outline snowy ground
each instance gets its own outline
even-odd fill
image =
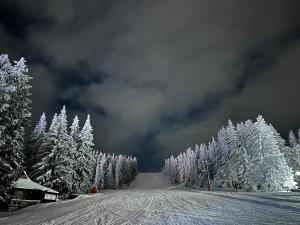
[[[137,178],[129,187],[124,190],[118,191],[109,191],[68,201],[37,205],[20,210],[14,213],[8,217],[0,218],[0,224],[42,224],[47,225],[58,224],[63,225],[80,224],[103,224],[107,225],[114,224],[181,224],[185,225],[192,224],[300,224],[300,193],[258,193],[254,194],[250,193],[211,192],[191,190],[180,190],[176,188],[169,187],[161,178],[158,174],[144,174],[140,173]]]

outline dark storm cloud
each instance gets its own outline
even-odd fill
[[[259,113],[266,115],[267,120],[285,132],[290,128],[300,127],[300,103],[294,100],[300,93],[297,88],[299,69],[297,62],[300,53],[299,44],[300,32],[299,1],[295,0],[286,1],[276,0],[271,2],[258,0],[248,1],[231,0],[227,1],[192,0],[116,1],[29,1],[14,0],[5,2],[7,18],[0,25],[1,49],[16,56],[24,55],[31,64],[30,68],[35,77],[33,94],[35,119],[44,110],[50,115],[63,104],[67,104],[73,115],[77,112],[83,119],[86,112],[91,113],[97,145],[105,151],[137,154],[141,160],[143,169],[157,169],[162,159],[170,154],[178,152],[191,145],[208,140],[231,117],[235,122],[255,117]]]

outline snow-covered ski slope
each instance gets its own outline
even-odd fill
[[[140,175],[139,173],[133,182],[132,181],[128,188],[131,189],[143,190],[152,189],[164,189],[169,187],[170,186],[160,173],[140,173]]]
[[[49,225],[60,224],[58,225],[89,224],[94,225],[101,224],[105,225],[126,224],[132,225],[141,224],[180,224],[184,225],[193,224],[284,224],[300,224],[300,193],[261,193],[211,192],[172,188],[161,178],[159,174],[143,174],[141,173],[129,187],[123,190],[115,191],[108,191],[90,196],[83,196],[78,199],[62,202],[36,205],[19,211],[8,217],[0,218],[0,224],[6,225],[13,224],[17,225],[24,224],[40,224]]]

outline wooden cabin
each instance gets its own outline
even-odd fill
[[[28,177],[26,173],[25,172],[26,177],[18,179],[15,184],[15,189],[13,198],[9,207],[12,209],[17,208],[24,207],[29,205],[36,204],[42,202],[44,202],[57,201],[59,192],[56,191],[39,184],[33,181]]]

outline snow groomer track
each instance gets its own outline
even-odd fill
[[[82,196],[74,200],[44,204],[40,204],[17,211],[8,217],[0,218],[0,224],[6,225],[35,224],[53,225],[57,224],[61,225],[84,224],[96,225],[101,224],[105,225],[128,224],[180,224],[184,225],[193,224],[300,224],[300,194],[291,192],[271,193],[248,193],[226,192],[210,192],[187,189],[181,189],[172,187],[166,184],[158,173],[140,173],[132,184],[126,189],[115,191],[108,191],[88,196]]]

